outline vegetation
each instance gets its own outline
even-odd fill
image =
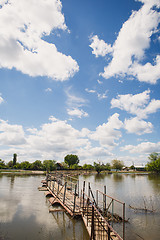
[[[100,172],[105,170],[110,171],[111,169],[110,165],[108,162],[106,165],[94,162],[94,168],[97,172],[99,175]]]
[[[112,161],[112,168],[118,170],[123,170],[121,169],[125,166],[124,165],[123,161],[122,161],[115,159],[113,160]]]
[[[67,165],[68,163],[69,169],[72,165],[77,164],[79,163],[79,159],[77,155],[69,154],[71,155],[66,155],[64,159],[64,161]]]
[[[154,152],[150,154],[148,158],[148,159],[151,161],[147,163],[146,168],[147,170],[152,172],[159,173],[160,173],[160,155],[158,153]]]
[[[13,155],[13,167],[17,166],[16,165],[17,159],[17,154],[15,152]]]
[[[64,162],[61,163],[62,168],[68,170],[66,169],[75,170],[84,170],[88,171],[89,170],[93,170],[97,171],[98,174],[103,171],[111,171],[111,168],[118,170],[122,170],[122,169],[124,165],[123,161],[122,161],[115,159],[111,161],[111,166],[109,162],[105,164],[98,162],[100,163],[94,162],[94,164],[93,165],[89,164],[85,164],[82,166],[79,165],[79,159],[77,155],[71,155],[73,154],[69,155],[65,155]],[[32,163],[28,161],[24,161],[20,163],[17,162],[17,155],[15,152],[13,155],[13,160],[10,161],[6,164],[1,158],[0,161],[0,169],[6,169],[35,170],[40,170],[49,172],[57,169],[57,164],[55,160],[45,160],[42,162],[39,160],[37,160]],[[160,173],[160,154],[153,152],[148,157],[149,161],[146,166],[146,170],[151,172]],[[129,167],[131,168],[129,169],[135,169],[134,165],[133,165]]]
[[[4,161],[0,159],[0,169],[4,169],[5,167],[5,162]]]

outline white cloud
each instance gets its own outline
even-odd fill
[[[140,118],[147,118],[148,116],[148,114],[155,113],[159,108],[160,110],[160,100],[158,100],[152,99],[149,103],[150,98],[150,94],[149,96],[150,90],[147,90],[143,92],[138,94],[132,95],[134,94],[118,95],[116,99],[113,98],[111,101],[111,108],[115,108],[116,107],[122,110],[124,110],[131,114],[135,115]]]
[[[99,80],[96,81],[100,84],[103,84],[103,82]]]
[[[51,88],[47,88],[46,90],[45,88],[45,92],[52,92],[52,89]]]
[[[75,116],[80,118],[83,117],[87,117],[88,115],[88,113],[84,111],[81,107],[85,105],[86,105],[87,100],[83,98],[78,96],[74,93],[75,94],[71,93],[71,87],[66,90],[67,100],[67,104],[69,107],[67,110],[68,114],[71,116]]]
[[[118,36],[112,47],[113,51],[112,55],[112,59],[109,64],[109,65],[104,68],[104,73],[99,74],[106,78],[106,79],[114,76],[130,74],[138,78],[139,81],[143,81],[151,83],[155,83],[159,78],[160,71],[159,64],[160,66],[159,56],[157,56],[155,66],[151,65],[151,63],[147,63],[143,66],[140,62],[144,59],[145,55],[145,50],[150,47],[151,37],[157,30],[160,19],[159,12],[152,8],[155,6],[160,7],[159,0],[152,0],[148,1],[139,1],[145,3],[139,11],[133,11],[131,15],[127,21],[123,25],[119,32]]]
[[[100,100],[108,98],[107,97],[108,90],[105,91],[105,92],[101,94],[99,93],[97,93],[98,99]]]
[[[98,99],[101,100],[107,98],[107,96],[108,90],[107,90],[103,93],[99,93],[95,90],[90,90],[87,88],[84,90],[89,93],[93,93],[97,94]]]
[[[96,57],[101,56],[105,56],[107,54],[112,52],[112,48],[110,44],[105,43],[104,40],[100,40],[97,35],[94,35],[94,36],[90,38],[91,44],[89,46],[93,49],[92,54],[94,54]]]
[[[67,109],[68,114],[71,116],[77,117],[80,118],[84,117],[88,117],[88,113],[82,110],[83,109],[74,108],[72,109]]]
[[[107,123],[105,123],[97,127],[95,131],[90,131],[89,129],[85,128],[78,130],[73,127],[65,121],[59,120],[52,116],[49,118],[49,122],[43,124],[39,129],[35,128],[28,128],[25,133],[21,125],[14,125],[10,124],[6,121],[2,120],[0,122],[0,139],[1,147],[0,152],[1,158],[6,161],[10,160],[15,151],[18,155],[18,162],[28,160],[32,162],[38,159],[42,160],[47,159],[54,159],[58,161],[63,161],[65,155],[70,154],[77,154],[83,162],[93,161],[97,161],[97,158],[106,159],[106,156],[110,156],[113,154],[109,151],[114,148],[113,147],[117,145],[115,141],[121,137],[121,133],[117,130],[123,126],[122,122],[118,119],[119,115],[115,114],[109,118]],[[98,141],[98,145],[97,143],[96,146],[94,140]]]
[[[139,64],[137,63],[133,64],[133,65],[130,70],[130,73],[137,77],[141,82],[147,82],[152,84],[156,84],[158,79],[160,78],[160,55],[157,55],[156,59],[155,60],[155,64],[153,65],[150,63],[149,62],[144,65]]]
[[[0,95],[0,105],[3,101],[4,103],[4,100]]]
[[[73,93],[71,93],[71,88],[72,87],[68,88],[65,92],[67,96],[67,104],[68,106],[73,108],[74,107],[80,107],[85,105],[86,103],[86,99],[85,99],[81,97],[77,96],[77,94]]]
[[[153,152],[159,152],[160,146],[160,142],[155,143],[151,142],[143,142],[137,145],[138,146],[132,145],[127,145],[121,148],[121,151],[129,151],[131,153],[140,153],[138,154],[142,153],[149,154]]]
[[[110,117],[109,118],[107,123],[103,123],[103,124],[98,126],[96,129],[96,131],[91,133],[90,136],[91,139],[99,141],[101,146],[111,149],[118,144],[114,141],[117,140],[121,137],[121,132],[117,130],[123,127],[123,123],[119,120],[119,114],[116,113]]]
[[[145,120],[139,120],[136,116],[135,118],[127,119],[125,119],[124,126],[124,127],[128,132],[129,133],[133,133],[139,135],[141,135],[147,133],[151,133],[153,128],[153,127],[152,123],[144,121]]]
[[[32,76],[47,76],[53,79],[63,81],[74,75],[79,69],[77,62],[70,57],[72,56],[67,56],[57,51],[56,45],[47,42],[41,39],[46,35],[50,35],[51,31],[55,29],[59,29],[66,30],[67,28],[65,23],[64,16],[61,11],[62,5],[60,1],[54,0],[39,0],[37,3],[33,0],[24,1],[26,0],[17,1],[11,0],[0,8],[0,53],[1,51],[0,60],[0,67],[10,69],[15,68],[25,74]]]
[[[11,125],[7,123],[9,122],[2,120],[0,120],[0,145],[21,145],[25,143],[26,142],[24,133],[23,128],[22,126],[18,125]]]
[[[87,87],[85,90],[85,91],[89,93],[96,93],[96,91],[91,89],[90,91]]]

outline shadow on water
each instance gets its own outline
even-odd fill
[[[113,176],[114,183],[115,182],[119,182],[124,180],[124,175],[118,173],[114,173]]]
[[[148,174],[148,179],[150,184],[151,183],[155,191],[160,194],[160,175],[152,174]]]

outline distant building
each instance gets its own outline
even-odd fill
[[[134,166],[134,169],[137,171],[145,171],[145,166]]]
[[[129,171],[129,167],[123,167],[122,170],[125,171]]]
[[[64,168],[62,164],[60,163],[56,163],[56,170],[63,170]]]

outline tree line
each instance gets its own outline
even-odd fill
[[[79,159],[77,155],[69,154],[64,157],[64,162],[60,163],[60,165],[62,169],[81,170],[96,170],[98,174],[102,171],[111,171],[111,169],[121,170],[125,166],[124,165],[123,161],[122,161],[115,159],[110,162],[112,163],[106,163],[106,164],[98,162],[94,162],[92,166],[92,164],[84,164],[83,166],[79,165]],[[13,169],[32,170],[53,171],[57,169],[57,164],[56,160],[45,160],[43,161],[37,160],[32,163],[28,161],[24,161],[20,163],[17,162],[17,155],[15,152],[13,155],[13,160],[9,161],[6,165],[5,163],[1,158],[0,161],[0,169]],[[149,161],[146,165],[146,170],[149,171],[153,172],[160,173],[160,156],[158,153],[154,152],[148,156]],[[130,169],[134,169],[134,165],[133,164],[130,168]]]

